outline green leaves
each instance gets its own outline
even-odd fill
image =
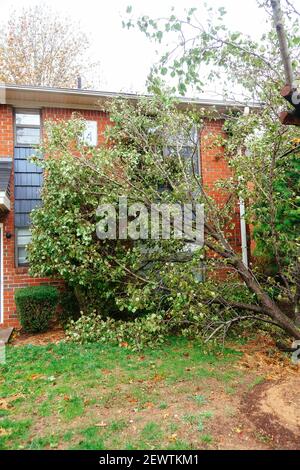
[[[104,318],[95,312],[93,312],[88,315],[82,315],[79,320],[70,322],[66,331],[67,340],[80,344],[98,342],[108,344],[116,345],[127,348],[133,351],[140,351],[147,347],[154,348],[161,344],[165,341],[168,332],[167,325],[163,320],[162,315],[153,314],[127,322],[121,321],[116,321],[110,318]]]
[[[169,332],[181,332],[188,336],[199,335],[207,314],[204,305],[199,311],[199,298],[208,293],[206,286],[200,289],[195,273],[199,271],[199,249],[186,257],[182,256],[183,240],[146,240],[133,242],[129,240],[99,240],[96,235],[96,210],[99,204],[111,203],[118,207],[119,195],[128,196],[130,202],[142,202],[148,207],[150,203],[188,203],[191,194],[197,194],[201,202],[197,179],[191,178],[193,161],[182,157],[183,145],[191,139],[193,126],[202,122],[192,113],[181,113],[171,95],[160,88],[160,82],[151,83],[156,93],[151,99],[143,98],[133,104],[127,101],[117,99],[109,107],[112,125],[105,130],[109,145],[92,149],[84,146],[78,137],[85,123],[76,115],[69,122],[48,123],[47,136],[40,151],[48,157],[41,161],[45,174],[42,193],[43,205],[33,212],[32,242],[29,251],[31,274],[58,277],[77,291],[81,310],[87,313],[94,309],[101,317],[82,317],[78,323],[70,328],[70,337],[76,341],[107,340],[126,342],[136,348],[163,341]],[[113,319],[111,317],[127,319],[126,325]]]
[[[285,276],[291,297],[295,292],[297,280],[294,273],[297,266],[297,220],[299,213],[299,167],[298,156],[288,152],[296,135],[294,129],[283,132],[272,105],[254,109],[247,116],[236,110],[222,114],[222,119],[226,117],[225,133],[210,133],[203,127],[208,120],[221,119],[216,110],[199,108],[183,111],[169,91],[163,89],[157,77],[150,83],[153,96],[133,101],[117,99],[109,105],[110,121],[114,124],[105,130],[107,145],[96,148],[88,148],[78,139],[84,123],[77,115],[70,121],[49,124],[47,136],[40,151],[48,157],[41,161],[45,175],[42,193],[43,205],[33,212],[32,245],[28,248],[31,271],[34,275],[59,277],[80,293],[80,308],[85,313],[96,312],[94,318],[84,317],[70,329],[70,337],[76,341],[120,341],[137,348],[163,341],[168,334],[172,333],[193,337],[210,333],[215,325],[229,320],[236,311],[216,303],[224,296],[224,283],[220,283],[212,273],[221,268],[228,269],[233,260],[240,259],[239,249],[232,248],[232,258],[222,257],[222,238],[227,237],[226,243],[231,244],[239,219],[236,215],[240,196],[246,201],[246,222],[254,226],[258,249],[272,260],[273,254],[279,255],[281,274]],[[96,237],[97,205],[111,203],[118,209],[119,196],[127,196],[129,203],[143,203],[147,208],[153,203],[170,204],[205,203],[206,221],[214,228],[213,236],[207,229],[206,242],[210,248],[208,257],[206,248],[187,252],[185,240],[166,240],[101,240]],[[197,153],[195,127],[202,136],[201,151],[213,154],[216,162],[227,160],[231,170],[231,177],[221,178],[214,188],[221,201],[217,201],[203,188],[200,177],[194,170],[194,157]],[[287,289],[278,282],[278,269],[273,278],[265,268],[254,273],[267,292],[280,292],[285,299]],[[182,80],[179,87],[183,94],[186,90],[186,80]],[[176,63],[176,72],[180,73],[182,63],[179,59]],[[266,86],[266,94],[278,88],[269,88],[269,81]],[[186,155],[187,143],[193,154]],[[252,297],[249,301],[257,306],[257,299]],[[235,283],[231,289],[236,291]]]
[[[283,85],[283,71],[276,36],[270,21],[266,31],[259,40],[244,34],[240,31],[231,31],[226,25],[225,19],[226,11],[223,7],[216,9],[205,3],[198,12],[195,8],[188,9],[183,16],[177,16],[174,11],[166,18],[152,18],[144,15],[134,22],[143,34],[153,41],[162,42],[162,38],[167,39],[169,45],[163,51],[159,63],[153,66],[152,70],[165,76],[169,73],[173,79],[177,78],[176,89],[181,94],[186,94],[192,92],[192,87],[198,91],[205,91],[210,90],[212,81],[220,95],[236,96],[238,101],[256,100],[264,102],[271,97],[265,87],[260,86],[266,81],[270,87],[279,87]],[[288,39],[294,70],[299,69],[299,25],[297,20],[294,25],[291,21],[288,30]]]
[[[186,85],[184,84],[186,83],[180,82],[178,85],[178,90],[181,95],[184,95],[186,93],[187,89]]]
[[[46,285],[42,285],[38,286],[34,286],[15,290],[15,300],[20,321],[21,324],[25,332],[34,332],[32,333],[46,331],[49,326],[50,321],[53,317],[55,313],[58,300],[58,290],[54,287]]]

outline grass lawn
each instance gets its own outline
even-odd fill
[[[260,378],[235,366],[241,354],[234,350],[228,349],[207,353],[199,343],[181,339],[174,339],[158,350],[133,353],[123,348],[93,344],[80,346],[66,343],[50,344],[46,346],[7,346],[7,363],[0,366],[0,449],[167,449],[244,448],[265,446],[264,438],[256,433],[238,410],[240,395],[259,382]]]

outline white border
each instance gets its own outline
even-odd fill
[[[0,191],[0,206],[4,206],[4,209],[9,211],[10,209],[10,201],[5,191]]]
[[[3,246],[3,227],[4,229],[3,223],[0,223],[0,230],[1,234],[0,239],[0,255],[1,259],[0,266],[1,273],[0,274],[0,285],[1,283],[0,290],[0,324],[4,323],[4,315],[3,306],[4,308],[3,301],[3,293],[4,289],[3,282],[4,277],[3,274],[3,265],[4,267],[3,258],[3,251],[4,253]]]

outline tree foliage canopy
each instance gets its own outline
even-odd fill
[[[64,18],[47,7],[41,5],[24,9],[19,13],[14,11],[11,15],[7,24],[2,24],[0,38],[0,80],[6,83],[61,87],[76,87],[77,76],[83,76],[92,65],[86,54],[89,44],[87,36],[80,30],[79,26],[74,24],[68,18]]]
[[[196,141],[190,144],[195,148],[188,158],[183,157],[183,151],[195,125],[200,131],[207,118],[214,119],[213,113],[201,110],[182,112],[176,101],[163,91],[150,98],[143,98],[135,104],[119,99],[108,107],[113,125],[107,128],[107,144],[96,148],[87,147],[80,138],[84,123],[78,116],[69,122],[49,123],[47,137],[41,150],[48,157],[38,161],[44,167],[45,179],[42,195],[43,206],[33,212],[33,240],[30,249],[31,272],[37,275],[62,277],[68,284],[82,292],[84,306],[90,301],[95,306],[98,302],[100,310],[126,316],[159,313],[170,322],[179,320],[195,332],[204,331],[211,333],[214,329],[229,326],[240,319],[270,319],[291,333],[297,335],[297,330],[275,302],[280,294],[292,304],[296,303],[297,285],[295,274],[297,240],[290,239],[288,248],[286,230],[276,223],[273,228],[282,261],[282,253],[288,254],[280,272],[281,278],[266,276],[264,272],[244,265],[239,252],[230,242],[233,227],[232,214],[236,209],[238,197],[242,197],[253,200],[246,217],[258,226],[267,222],[270,216],[260,209],[265,196],[277,207],[282,198],[274,182],[285,177],[286,173],[278,172],[271,185],[266,173],[275,157],[269,148],[269,135],[264,133],[259,146],[254,135],[252,144],[248,134],[262,117],[253,112],[247,119],[248,146],[250,153],[246,155],[238,151],[243,128],[239,134],[229,132],[227,140],[218,139],[208,145],[225,146],[226,155],[233,172],[233,178],[219,181],[219,190],[231,195],[224,204],[218,206],[202,185],[201,177],[195,170]],[[135,240],[99,240],[96,235],[97,216],[96,211],[99,204],[113,203],[118,208],[119,196],[126,196],[129,204],[143,203],[147,207],[154,203],[192,204],[205,203],[205,247],[188,251],[185,239],[155,240],[151,239]],[[212,273],[222,267],[233,272],[233,284],[228,289],[228,282],[220,282]],[[231,126],[245,126],[244,118],[228,115]],[[238,273],[250,291],[239,296],[241,288],[234,273]],[[140,210],[137,206],[130,216],[137,221],[138,230],[143,225],[138,216]],[[269,233],[264,231],[260,239],[269,244]],[[253,181],[254,174],[256,184],[250,189],[246,183]],[[206,272],[206,282],[202,282],[204,263]]]
[[[181,53],[175,60],[170,52],[161,60],[160,73],[178,76],[180,90],[193,83],[199,86],[199,66],[211,66],[211,77],[228,75],[228,83],[239,82],[245,95],[259,100],[259,106],[252,107],[248,115],[242,112],[243,106],[238,106],[234,113],[192,108],[184,113],[156,76],[151,83],[152,97],[139,99],[136,103],[117,99],[108,108],[113,125],[107,131],[108,144],[95,149],[87,148],[79,137],[84,125],[80,117],[65,123],[49,124],[47,137],[41,150],[48,157],[40,162],[45,170],[45,181],[42,196],[44,205],[33,213],[33,241],[30,250],[30,260],[33,274],[60,276],[70,285],[99,300],[102,309],[107,307],[125,315],[159,313],[164,322],[191,333],[212,336],[243,320],[271,322],[285,330],[290,336],[299,338],[300,306],[299,175],[299,147],[300,129],[282,127],[277,114],[283,102],[279,92],[282,82],[274,32],[267,32],[259,43],[238,33],[228,31],[222,22],[223,12],[205,28],[193,22],[195,10],[191,10],[184,21],[173,16],[160,21],[142,17],[137,24],[149,36],[160,42],[165,34],[175,33],[181,37],[178,47]],[[205,203],[205,248],[186,251],[186,240],[156,240],[102,241],[96,238],[97,204],[112,203],[117,206],[119,195],[127,196],[130,202],[149,205],[158,201],[164,203]],[[217,189],[228,195],[224,203],[216,203],[194,167],[194,157],[183,158],[183,135],[190,138],[194,127],[200,132],[206,119],[224,119],[224,136],[208,136],[206,146],[221,150],[220,158],[225,158],[232,171],[232,177],[217,183]],[[247,266],[242,262],[240,250],[231,244],[232,216],[241,197],[246,203],[246,221],[254,227],[259,262]],[[289,42],[295,51],[299,46],[296,24],[292,24],[289,30]],[[214,273],[222,267],[230,272],[226,282],[220,282]],[[192,28],[196,35],[191,41],[184,36],[183,28]],[[207,281],[202,282],[204,265]]]

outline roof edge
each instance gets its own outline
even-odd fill
[[[39,86],[24,85],[4,84],[0,84],[0,104],[11,104],[15,106],[18,101],[24,101],[40,103],[40,106],[47,105],[63,105],[65,102],[66,107],[70,107],[71,103],[86,106],[92,105],[92,109],[97,103],[99,107],[99,101],[110,100],[118,97],[132,100],[136,100],[145,97],[153,96],[149,94],[139,94],[123,92],[98,91],[94,90],[62,88]],[[247,106],[251,108],[260,108],[263,104],[258,102],[245,103],[232,100],[218,100],[207,98],[176,97],[180,104],[185,105],[191,105],[207,107],[208,106],[225,109],[232,108],[243,108]]]

